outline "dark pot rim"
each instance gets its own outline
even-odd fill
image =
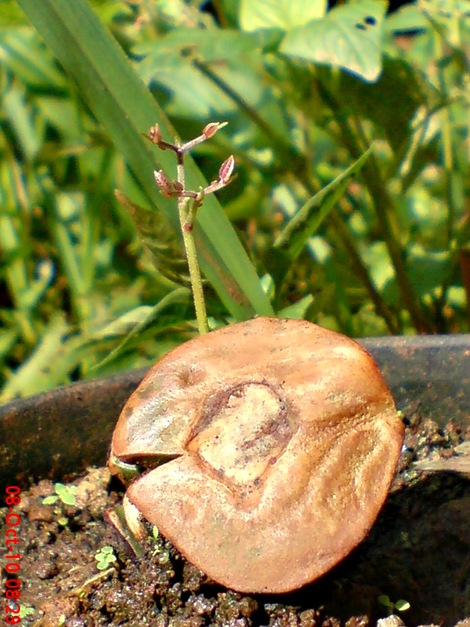
[[[59,479],[69,474],[79,472],[91,465],[103,465],[106,461],[111,435],[120,412],[127,399],[148,371],[144,368],[99,379],[79,382],[30,397],[10,402],[0,407],[0,444],[2,455],[0,467],[0,480],[3,484],[26,486],[33,480],[44,478]],[[374,357],[394,396],[398,409],[409,411],[419,410],[424,417],[431,417],[442,425],[451,419],[458,425],[465,426],[470,423],[470,334],[456,335],[367,338],[358,340]]]

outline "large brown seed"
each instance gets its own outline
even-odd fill
[[[218,583],[242,592],[288,592],[316,579],[340,561],[365,537],[385,500],[401,450],[404,429],[390,393],[371,356],[353,340],[305,321],[260,318],[230,326],[189,341],[168,354],[155,365],[124,408],[113,436],[112,454],[124,461],[165,462],[138,478],[128,489],[127,496],[154,525],[192,562]]]

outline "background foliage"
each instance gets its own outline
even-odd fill
[[[173,177],[173,157],[154,148],[141,136],[157,120],[169,140],[176,131],[185,140],[199,134],[206,122],[228,120],[229,126],[194,152],[195,163],[188,163],[189,185],[195,189],[214,176],[229,153],[236,156],[238,179],[217,198],[208,199],[201,212],[197,234],[212,326],[263,314],[300,316],[353,336],[468,331],[468,316],[459,265],[459,250],[469,246],[470,2],[453,0],[420,0],[390,15],[383,0],[352,0],[328,10],[325,0],[214,0],[210,2],[174,0],[73,0],[4,0],[0,2],[0,126],[0,243],[2,254],[0,298],[0,369],[3,379],[2,400],[32,393],[78,378],[95,376],[146,364],[196,332],[189,289],[166,277],[179,248],[175,206],[157,193],[151,171],[161,167]],[[113,190],[120,189],[142,209],[132,211],[117,202]]]

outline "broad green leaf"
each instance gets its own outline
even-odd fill
[[[127,161],[151,203],[166,215],[175,230],[179,228],[175,203],[160,195],[153,179],[153,170],[162,168],[171,177],[175,167],[173,155],[158,150],[141,136],[154,124],[158,123],[165,138],[170,140],[176,135],[165,115],[137,75],[122,51],[94,14],[86,0],[19,0],[20,5],[65,68],[78,84],[81,94]],[[212,195],[207,198],[199,212],[195,232],[202,269],[226,307],[237,320],[245,319],[255,314],[272,315],[271,304],[261,288],[254,268],[216,198]],[[186,162],[188,188],[195,189],[205,186],[206,181],[193,161],[189,157]]]
[[[369,82],[375,82],[381,73],[382,65],[381,59],[382,55],[383,22],[387,7],[385,0],[357,0],[333,9],[322,19],[313,20],[288,32],[280,47],[280,51],[287,56],[343,69],[359,76]]]
[[[172,52],[160,51],[143,60],[137,67],[137,71],[143,80],[149,85],[157,83],[162,86],[171,93],[171,102],[168,108],[168,112],[192,118],[205,119],[213,119],[214,115],[223,116],[235,113],[238,107],[236,103],[224,93],[221,89],[205,76],[190,61],[184,61]],[[256,74],[247,70],[246,66],[240,61],[234,61],[217,67],[217,75],[227,84],[239,92],[248,95],[247,99],[251,106],[257,107],[260,103],[263,88]]]
[[[225,30],[214,28],[204,30],[193,28],[178,28],[160,37],[135,46],[132,52],[140,60],[136,65],[137,72],[147,85],[158,83],[171,93],[172,99],[168,111],[179,116],[206,118],[211,115],[225,115],[238,109],[238,104],[226,95],[222,89],[201,73],[194,61],[215,65],[218,77],[237,92],[243,94],[248,104],[254,108],[258,107],[266,87],[259,80],[259,76],[250,65],[256,50],[271,42],[261,33],[243,33],[233,30]]]
[[[239,20],[242,29],[246,31],[253,31],[261,29],[266,29],[279,28],[288,31],[297,26],[303,25],[314,19],[322,18],[325,14],[327,7],[327,0],[241,0]]]
[[[226,30],[215,28],[205,30],[194,28],[177,28],[161,37],[134,46],[133,51],[137,56],[158,55],[153,57],[160,62],[165,60],[165,55],[180,56],[194,56],[204,62],[219,62],[229,60],[263,46],[269,42],[257,33],[245,33],[234,30]]]

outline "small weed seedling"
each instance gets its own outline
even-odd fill
[[[35,614],[35,610],[34,607],[29,606],[25,605],[22,605],[20,609],[19,615],[20,619],[22,619]]]
[[[410,609],[410,604],[408,601],[401,599],[395,602],[391,601],[388,595],[382,595],[378,597],[379,603],[385,607],[388,611],[391,616],[395,611],[402,612],[406,611]]]
[[[115,555],[112,546],[106,545],[99,550],[94,556],[97,563],[97,567],[99,571],[105,570],[109,567],[111,563],[116,561],[117,559]]]
[[[47,497],[43,500],[43,504],[47,505],[54,504],[59,500],[65,505],[76,505],[76,499],[77,487],[72,485],[65,485],[61,483],[56,483],[54,486],[55,491],[55,495],[51,495]]]

